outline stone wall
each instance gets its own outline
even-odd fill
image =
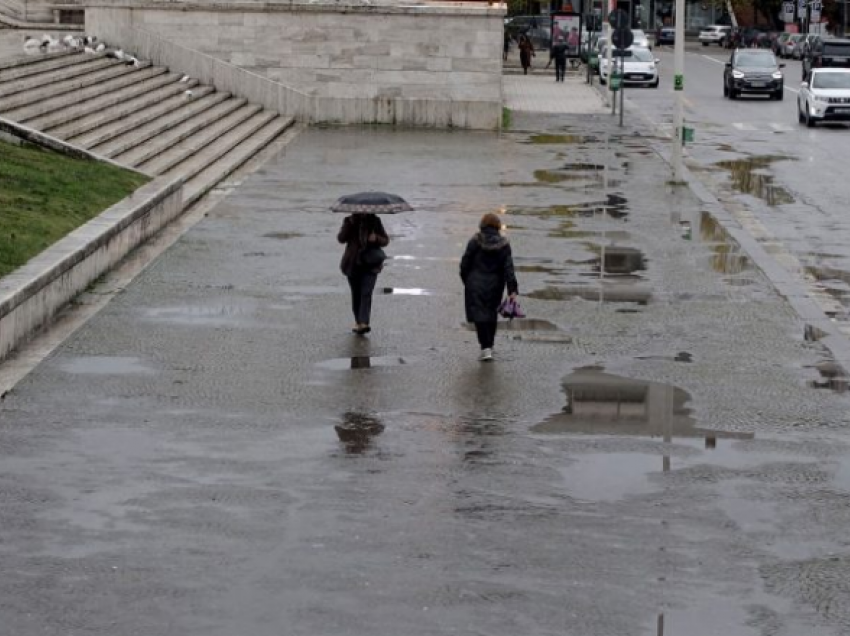
[[[245,69],[315,97],[312,121],[368,122],[497,129],[501,118],[501,54],[504,9],[469,5],[418,5],[414,6],[317,4],[140,2],[95,0],[96,4],[87,6],[87,31],[105,39],[121,33],[122,26],[142,30]]]

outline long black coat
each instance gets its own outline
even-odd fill
[[[493,322],[497,320],[497,311],[506,286],[509,293],[518,293],[518,286],[515,274],[510,243],[494,228],[487,227],[471,239],[461,260],[460,275],[465,287],[465,308],[467,322]]]
[[[381,271],[382,265],[371,267],[360,265],[358,258],[361,252],[369,247],[374,246],[383,248],[389,244],[388,236],[379,217],[373,214],[359,214],[346,217],[338,234],[338,242],[346,245],[340,264],[340,269],[345,276],[350,277],[355,274],[357,270],[372,272],[376,273]],[[368,241],[370,234],[375,234],[376,240],[372,242]]]

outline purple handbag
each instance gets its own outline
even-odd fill
[[[517,318],[525,318],[526,316],[518,301],[514,300],[509,297],[502,301],[498,309],[499,315],[510,320]]]

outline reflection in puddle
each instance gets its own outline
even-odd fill
[[[602,435],[661,437],[668,441],[673,437],[703,437],[710,448],[718,438],[741,439],[753,439],[754,434],[706,430],[696,426],[686,405],[691,396],[682,389],[673,385],[637,380],[604,372],[600,367],[585,367],[577,370],[565,378],[562,385],[567,398],[567,404],[561,412],[532,427],[532,431],[540,433],[576,433]]]
[[[605,283],[600,286],[588,287],[573,286],[569,287],[548,287],[528,293],[526,297],[549,301],[564,301],[574,298],[581,298],[585,300],[609,302],[633,302],[644,306],[652,299],[652,290],[633,285],[611,284]]]
[[[363,453],[371,444],[373,438],[383,432],[385,428],[383,424],[376,416],[357,412],[345,412],[341,423],[334,426],[339,439],[345,446],[346,452],[353,454]]]
[[[88,356],[84,357],[76,357],[61,361],[59,365],[60,369],[65,372],[75,374],[113,375],[130,374],[153,374],[154,370],[143,365],[138,357]]]
[[[773,176],[758,171],[768,168],[773,162],[791,159],[781,156],[762,156],[718,162],[716,165],[729,171],[733,188],[740,192],[761,198],[770,206],[789,204],[795,201],[789,192],[780,186],[773,184]]]
[[[423,296],[428,295],[433,295],[434,291],[421,288],[402,288],[384,287],[380,292],[384,294],[405,295]]]
[[[628,199],[620,194],[609,194],[605,199],[573,204],[564,204],[545,207],[511,207],[506,212],[513,215],[526,216],[534,216],[540,218],[563,216],[568,217],[591,217],[597,215],[605,214],[615,219],[624,219],[628,214]]]
[[[272,232],[261,235],[265,238],[271,238],[281,240],[287,240],[295,238],[299,238],[304,236],[303,234],[296,232]]]
[[[599,367],[579,368],[563,380],[563,388],[568,402],[562,411],[531,427],[532,433],[593,436],[598,437],[638,437],[657,438],[665,443],[658,446],[657,452],[596,452],[580,455],[577,461],[560,471],[571,494],[581,499],[600,501],[614,501],[630,496],[645,494],[654,490],[649,478],[654,472],[670,472],[674,438],[685,438],[684,445],[691,445],[693,438],[702,438],[705,452],[717,452],[718,439],[750,440],[754,434],[716,431],[697,427],[686,404],[691,398],[687,392],[673,385],[637,380],[606,373]]]
[[[604,251],[604,267],[605,273],[612,274],[628,274],[645,269],[645,258],[643,252],[636,248],[613,246],[607,246]],[[599,262],[603,258],[600,256],[596,263],[596,271],[599,271]]]
[[[661,360],[689,363],[693,362],[693,355],[688,352],[679,352],[674,356],[639,356],[635,359],[644,360]]]
[[[821,377],[819,380],[813,380],[808,383],[811,388],[822,389],[828,389],[840,393],[847,392],[850,385],[842,367],[833,361],[829,361],[816,365]]]
[[[699,232],[702,241],[708,244],[712,252],[710,259],[710,264],[713,270],[722,274],[737,274],[751,268],[751,262],[749,258],[743,251],[740,246],[717,221],[712,215],[703,211],[700,216]]]
[[[383,356],[353,356],[349,358],[344,358],[332,359],[320,362],[315,365],[320,368],[329,370],[340,371],[356,369],[367,369],[375,367],[384,367],[404,365],[409,363],[410,359],[401,357]]]
[[[530,136],[528,143],[535,144],[579,144],[594,143],[598,141],[596,137],[568,134],[547,134],[538,134]]]
[[[151,308],[143,310],[143,317],[154,322],[199,326],[213,326],[237,324],[246,322],[246,317],[255,313],[257,308],[256,303],[252,301],[238,301],[234,299],[230,299],[220,304],[213,304],[193,306],[180,306]]]

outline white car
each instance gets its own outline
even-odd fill
[[[701,43],[705,46],[712,44],[717,44],[722,47],[731,34],[731,26],[721,25],[712,25],[702,29],[699,33],[698,38]]]
[[[657,88],[659,84],[659,75],[657,66],[660,62],[648,49],[644,48],[631,47],[627,50],[633,55],[624,58],[623,81],[626,85],[647,86]],[[609,74],[607,52],[603,50],[600,54],[599,61],[599,69],[600,81],[603,85],[607,83]],[[620,67],[620,58],[613,58],[612,62],[618,71]]]
[[[648,37],[644,31],[637,29],[632,29],[633,39],[632,46],[636,48],[643,48],[650,49],[652,48]]]
[[[809,127],[814,127],[818,122],[827,121],[850,121],[850,69],[844,68],[828,67],[824,68],[812,68],[808,82],[803,82],[797,99],[798,105],[798,119],[800,123],[804,123]]]

